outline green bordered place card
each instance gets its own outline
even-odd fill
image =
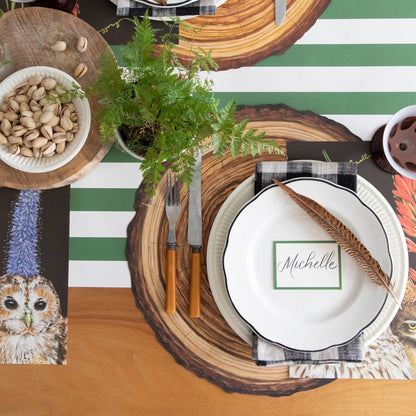
[[[273,246],[274,278],[274,288],[277,290],[342,290],[341,252],[341,249],[335,241],[274,241]]]

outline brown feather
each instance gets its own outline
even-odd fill
[[[401,304],[393,292],[393,288],[391,284],[389,276],[383,271],[379,263],[353,233],[349,228],[314,200],[298,193],[289,187],[274,179],[272,180],[285,191],[296,204],[300,207],[337,242],[340,247],[357,262],[370,278],[373,282],[379,285],[384,286],[398,304]]]

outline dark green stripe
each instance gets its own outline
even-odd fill
[[[412,44],[385,45],[381,44],[379,45],[294,45],[283,55],[271,56],[256,64],[255,66],[267,67],[278,66],[382,66],[416,66],[416,45]]]
[[[312,92],[308,93],[298,92],[291,93],[283,92],[257,93],[259,92],[249,93],[240,92],[226,93],[218,93],[214,95],[224,104],[232,99],[236,99],[237,104],[255,105],[264,104],[277,104],[282,103],[299,110],[310,110],[320,114],[393,114],[405,106],[412,105],[416,102],[416,92],[337,92],[333,93],[329,92]]]
[[[78,238],[72,237],[69,241],[69,260],[111,261],[121,261],[126,260],[125,254],[126,238]]]
[[[332,0],[326,10],[319,18],[330,19],[365,18],[416,18],[416,2],[413,0]]]
[[[110,189],[75,188],[71,188],[70,197],[70,211],[134,211],[133,204],[134,206],[135,195],[136,189]]]
[[[122,150],[117,146],[115,145],[111,147],[111,148],[107,154],[102,161],[103,162],[133,162],[137,162],[139,161]]]

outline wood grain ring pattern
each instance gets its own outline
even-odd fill
[[[216,305],[208,284],[206,264],[206,248],[211,227],[219,208],[232,191],[244,180],[254,172],[254,166],[257,160],[276,160],[276,155],[265,155],[254,158],[249,157],[233,159],[230,155],[218,160],[208,151],[203,154],[202,173],[202,192],[203,238],[201,290],[201,318],[191,319],[188,314],[191,267],[191,250],[187,243],[187,215],[188,194],[185,189],[181,189],[182,210],[177,223],[177,313],[172,315],[164,312],[165,288],[166,241],[168,232],[168,226],[164,211],[164,203],[166,184],[166,176],[162,179],[150,206],[141,185],[137,191],[135,203],[136,215],[128,226],[126,251],[132,282],[132,289],[138,307],[154,331],[159,342],[169,351],[176,361],[198,376],[208,380],[226,391],[260,395],[283,396],[325,385],[329,380],[288,379],[288,367],[265,368],[256,366],[251,359],[251,348],[235,334],[223,318]],[[266,106],[240,106],[237,111],[238,119],[250,119],[249,127],[255,126],[264,130],[269,138],[277,138],[283,145],[289,140],[344,141],[359,141],[360,139],[343,126],[331,120],[308,111],[300,112],[281,104]]]
[[[102,52],[108,45],[101,35],[87,23],[73,15],[49,8],[32,7],[28,8],[17,8],[4,14],[0,21],[0,38],[5,40],[8,48],[11,52],[15,70],[33,66],[49,66],[57,68],[73,76],[75,68],[79,63],[83,62],[88,66],[88,71],[85,76],[77,80],[82,86],[91,84],[97,75],[97,65]],[[5,186],[17,189],[48,189],[68,185],[80,179],[88,173],[99,163],[109,150],[112,145],[103,145],[99,130],[99,123],[96,116],[99,108],[98,97],[88,98],[91,110],[91,128],[86,142],[77,156],[62,167],[50,172],[40,173],[30,173],[22,172],[12,168],[0,160],[0,186]],[[62,52],[51,51],[50,44],[61,39],[67,43],[67,49]],[[78,52],[76,47],[79,36],[85,36],[88,40],[88,47],[86,52]]]
[[[211,50],[213,58],[218,65],[219,70],[251,66],[271,55],[279,55],[285,52],[313,26],[318,18],[325,11],[331,0],[288,0],[284,22],[278,27],[275,23],[275,11],[274,0],[265,0],[260,2],[255,0],[229,0],[217,8],[217,14],[213,16],[199,16],[186,20],[187,25],[180,30],[181,38],[176,50],[183,63],[189,61],[189,45],[193,45],[194,49],[201,47],[206,50]]]

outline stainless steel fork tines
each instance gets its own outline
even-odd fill
[[[177,220],[179,216],[181,204],[180,201],[180,180],[175,175],[172,179],[172,175],[168,172],[167,180],[165,206],[165,210],[169,225],[169,232],[167,242],[167,262],[166,285],[166,298],[165,309],[167,313],[176,313],[176,234],[175,229]]]

